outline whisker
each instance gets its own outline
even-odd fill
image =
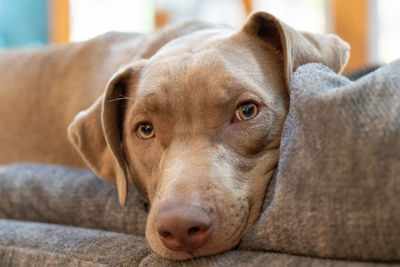
[[[110,100],[108,101],[111,102],[122,100],[132,100],[134,99],[123,95],[121,95],[121,97]]]

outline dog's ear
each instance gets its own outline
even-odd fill
[[[69,126],[68,133],[70,139],[80,154],[87,164],[99,177],[108,182],[117,186],[119,200],[120,204],[124,206],[126,202],[127,188],[127,174],[126,163],[122,149],[123,119],[126,100],[117,101],[125,96],[128,88],[128,84],[132,81],[136,68],[130,66],[113,76],[107,85],[105,92],[86,110],[82,111],[76,115],[73,121]]]
[[[270,44],[275,49],[282,54],[284,62],[284,73],[287,87],[290,88],[290,81],[292,73],[301,65],[312,62],[321,63],[329,67],[337,73],[341,72],[349,59],[349,55],[350,45],[333,34],[315,34],[298,31],[283,23],[273,16],[265,12],[257,12],[252,14],[242,29],[242,31],[255,37],[260,38]]]

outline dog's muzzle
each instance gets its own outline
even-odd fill
[[[192,255],[194,251],[204,246],[211,237],[213,230],[215,208],[209,203],[189,202],[174,201],[174,202],[163,203],[159,208],[159,211],[156,217],[156,224],[159,237],[165,247],[171,250],[185,252]]]

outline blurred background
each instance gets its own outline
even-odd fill
[[[110,31],[119,31],[150,32],[164,27],[169,24],[188,19],[200,19],[240,27],[253,10],[263,10],[271,13],[296,29],[320,33],[336,33],[352,45],[351,58],[346,70],[349,72],[373,65],[387,63],[400,57],[400,0],[218,0],[12,0],[0,0],[0,51],[10,47],[33,46],[44,45],[50,43],[59,44],[86,40],[100,34]]]

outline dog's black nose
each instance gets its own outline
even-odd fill
[[[157,230],[161,241],[167,248],[176,251],[183,251],[192,254],[194,250],[199,248],[206,244],[211,235],[213,222],[212,218],[203,208],[196,206],[188,206],[184,207],[176,205],[170,205],[166,206],[164,205],[160,210],[156,218],[157,222]]]

